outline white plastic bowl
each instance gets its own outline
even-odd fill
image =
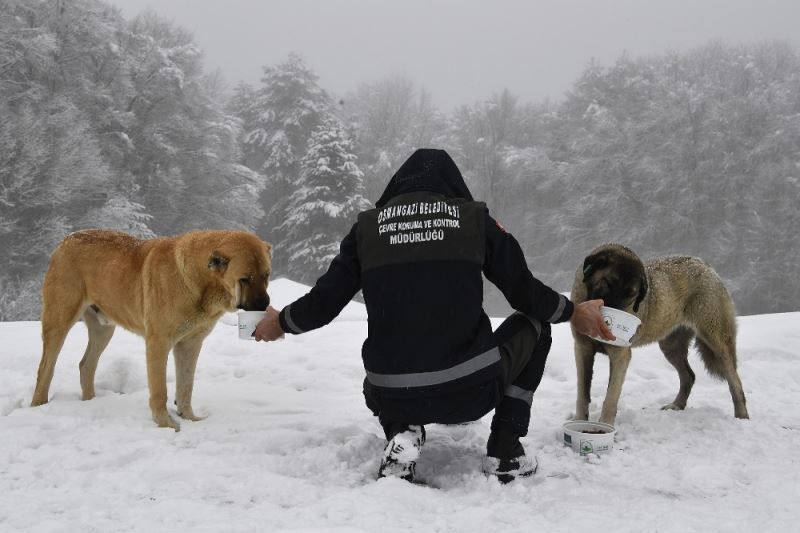
[[[565,445],[569,446],[576,452],[583,456],[590,454],[606,454],[612,451],[616,431],[613,426],[600,422],[578,421],[568,421],[563,426],[563,441]]]
[[[601,313],[604,317],[604,321],[616,338],[615,340],[610,341],[597,337],[590,337],[593,339],[607,344],[626,347],[631,345],[631,339],[641,324],[641,320],[636,316],[614,308],[602,306]]]
[[[256,340],[253,336],[254,331],[257,325],[266,315],[266,311],[237,311],[238,325],[238,335],[239,339],[248,340]]]

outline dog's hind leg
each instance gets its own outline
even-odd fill
[[[590,392],[593,373],[593,368],[595,357],[595,351],[593,345],[587,340],[581,339],[575,341],[575,357],[577,373],[577,395],[575,417],[576,420],[588,420],[588,410],[590,402]]]
[[[114,324],[103,323],[98,316],[98,312],[95,307],[89,306],[83,314],[83,319],[88,331],[88,344],[84,355],[79,364],[80,374],[80,380],[82,391],[82,400],[89,400],[95,397],[94,380],[99,357],[108,344],[113,335],[115,328]]]
[[[66,294],[52,294],[54,290],[47,290],[46,286],[44,293],[45,297],[41,319],[43,348],[42,355],[38,369],[35,389],[32,400],[31,406],[36,406],[44,404],[48,401],[49,390],[58,356],[69,331],[78,319],[85,305],[81,293],[66,291]]]
[[[681,326],[659,341],[659,345],[667,360],[674,366],[678,373],[680,385],[679,391],[672,403],[663,406],[662,409],[667,410],[684,410],[695,380],[695,375],[688,361],[688,352],[690,344],[695,335],[694,331],[689,328]]]
[[[737,371],[736,336],[736,321],[734,304],[723,287],[718,299],[711,310],[705,308],[699,309],[692,308],[697,334],[697,347],[708,372],[714,377],[727,380],[734,407],[735,417],[744,419],[749,418],[745,397],[741,381]]]
[[[727,381],[734,406],[734,413],[736,418],[747,419],[749,416],[746,405],[746,400],[741,381],[736,366],[735,349],[732,338],[727,342],[719,339],[715,342],[701,339],[698,335],[697,346],[703,360],[710,374],[716,377],[724,377]]]
[[[729,386],[729,390],[734,404],[734,413],[736,418],[745,419],[749,419],[749,414],[746,405],[746,400],[742,384],[732,357],[725,357],[725,375]]]
[[[610,373],[608,387],[601,412],[600,421],[608,424],[613,425],[616,417],[618,407],[618,403],[621,393],[624,380],[632,355],[631,348],[621,348],[609,346],[607,349],[610,362]]]
[[[202,334],[198,336],[183,340],[176,344],[173,350],[176,372],[176,403],[180,417],[188,420],[195,421],[201,420],[206,417],[199,417],[194,414],[191,403],[196,366],[202,344],[206,334]]]

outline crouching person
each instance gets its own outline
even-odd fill
[[[536,457],[527,455],[518,438],[527,435],[533,396],[540,382],[551,343],[549,324],[572,320],[579,332],[613,339],[601,318],[598,299],[577,306],[532,276],[518,242],[493,219],[483,203],[474,201],[455,163],[444,150],[417,149],[391,179],[375,208],[361,213],[330,266],[309,293],[277,312],[272,308],[255,330],[256,340],[275,340],[285,333],[298,334],[329,324],[357,292],[362,289],[368,315],[368,336],[363,345],[362,356],[366,372],[364,393],[367,405],[378,418],[387,439],[378,477],[393,476],[414,481],[416,461],[425,442],[425,424],[452,424],[476,420],[495,409],[483,469],[504,482],[536,472]],[[482,306],[482,274],[500,289],[516,312],[493,331]]]

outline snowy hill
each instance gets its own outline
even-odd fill
[[[381,430],[362,402],[360,346],[366,334],[364,305],[352,303],[342,317],[324,329],[270,344],[237,340],[237,329],[221,321],[203,346],[195,383],[195,412],[210,415],[204,422],[182,421],[181,433],[154,427],[149,414],[143,340],[119,329],[101,360],[97,375],[98,398],[84,403],[79,398],[78,364],[86,344],[85,328],[78,324],[69,335],[56,369],[49,405],[28,408],[41,349],[39,322],[0,323],[0,531],[350,531],[716,531],[797,530],[800,489],[800,409],[800,313],[742,317],[739,321],[739,366],[752,420],[735,420],[727,386],[708,377],[696,353],[689,357],[698,378],[686,412],[659,411],[677,392],[677,375],[655,346],[635,350],[620,404],[615,453],[590,462],[558,443],[557,430],[574,409],[575,373],[569,329],[564,325],[554,326],[554,342],[544,379],[535,398],[531,433],[522,442],[539,458],[540,468],[535,477],[504,487],[480,474],[480,459],[488,432],[488,418],[463,426],[431,426],[417,473],[429,486],[374,479],[383,442]],[[278,279],[269,289],[276,308],[307,291],[305,286]],[[600,356],[595,369],[592,415],[596,419],[607,379],[607,361]],[[170,395],[174,390],[174,372],[169,377]]]

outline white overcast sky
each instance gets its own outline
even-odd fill
[[[291,51],[299,53],[320,79],[320,85],[334,95],[345,95],[360,84],[401,73],[429,90],[437,104],[446,109],[484,99],[506,87],[529,103],[548,98],[559,100],[592,57],[608,66],[625,51],[634,56],[685,50],[717,39],[733,44],[772,39],[785,39],[800,50],[800,0],[374,0],[109,0],[130,17],[149,7],[193,33],[205,53],[206,70],[220,69],[231,86],[242,80],[257,85],[263,66],[282,62]]]

